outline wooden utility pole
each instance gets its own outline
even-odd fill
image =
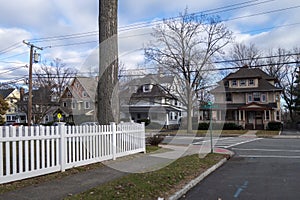
[[[117,19],[118,5],[118,0],[99,0],[99,77],[96,103],[97,101],[97,117],[100,124],[108,124],[111,122],[118,122],[119,118],[118,81],[118,39],[117,35],[118,29]]]
[[[40,50],[44,50],[42,49],[44,48],[38,47],[24,40],[23,43],[29,46],[30,47],[30,51],[29,68],[29,79],[28,98],[27,115],[27,122],[29,127],[31,125],[32,113],[32,87],[33,89],[32,82],[32,69],[34,58],[34,50],[35,48]]]

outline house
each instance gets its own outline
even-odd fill
[[[272,121],[281,122],[280,96],[282,89],[276,86],[277,80],[273,77],[270,76],[258,68],[252,68],[244,67],[233,73],[231,73],[218,83],[218,86],[210,92],[215,97],[215,102],[212,108],[212,116],[209,116],[209,108],[200,109],[200,119],[204,120],[208,120],[210,117],[217,122],[225,122],[234,123],[242,126],[246,129],[266,129],[269,122]]]
[[[9,107],[8,111],[6,112],[5,116],[3,116],[6,122],[8,123],[12,123],[16,121],[16,119],[13,114],[17,112],[18,110],[17,102],[19,101],[20,97],[20,93],[18,89],[11,88],[9,89],[0,89],[0,94],[7,103],[8,103]]]
[[[174,84],[175,78],[174,76],[165,76],[161,74],[156,75],[147,75],[144,77],[131,80],[131,81],[123,86],[124,89],[120,89],[120,110],[121,120],[127,121],[128,120],[132,120],[136,122],[142,121],[149,120],[153,123],[157,123],[163,126],[178,126],[180,122],[183,112],[182,104],[178,100],[176,97],[176,94],[172,94],[171,89]]]
[[[61,97],[59,102],[60,106],[59,110],[56,111],[56,113],[62,113],[62,118],[61,120],[66,122],[78,124],[88,121],[96,121],[95,102],[96,99],[97,81],[95,78],[85,77],[77,77],[73,79],[70,85],[66,87]]]
[[[52,101],[52,93],[50,87],[41,87],[32,91],[32,123],[37,124],[50,122],[53,118],[50,119],[48,115],[50,110],[58,106],[57,102]],[[18,103],[18,111],[17,115],[23,115],[28,113],[28,106],[29,92],[25,93],[25,91],[22,87],[20,90],[20,100]]]

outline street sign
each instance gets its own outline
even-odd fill
[[[58,112],[57,117],[59,120],[59,122],[62,117],[62,115],[63,114],[59,113]]]

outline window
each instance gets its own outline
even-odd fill
[[[237,80],[232,80],[232,86],[237,86]]]
[[[87,97],[88,96],[86,92],[84,90],[83,95],[83,97]]]
[[[144,85],[143,88],[143,92],[150,92],[151,88],[149,84],[148,85]]]
[[[89,109],[90,107],[90,102],[85,102],[85,109]]]
[[[276,113],[276,120],[279,121],[280,119],[280,112],[278,110]]]
[[[252,102],[253,101],[252,98],[252,94],[248,94],[248,102]]]
[[[240,86],[246,86],[246,80],[240,80]]]
[[[229,86],[229,82],[227,81],[225,81],[224,86],[226,88],[230,87]]]
[[[76,109],[76,102],[72,102],[72,109]]]
[[[67,102],[63,102],[63,107],[67,107]]]
[[[154,105],[155,103],[155,102],[154,98],[151,98],[149,99],[150,105]]]
[[[226,93],[226,101],[232,101],[232,94],[230,93]]]
[[[267,110],[266,113],[266,120],[269,120],[270,118],[270,111]]]
[[[267,101],[266,94],[262,94],[261,96],[261,100],[262,102],[266,102]]]
[[[248,84],[250,86],[254,86],[255,84],[253,79],[249,79]]]
[[[70,91],[67,92],[67,97],[72,97],[72,95]]]
[[[260,101],[260,93],[256,92],[254,92],[253,95],[253,101],[258,102]]]

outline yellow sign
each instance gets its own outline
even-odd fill
[[[58,119],[60,120],[62,117],[61,113],[58,113],[57,116]]]

